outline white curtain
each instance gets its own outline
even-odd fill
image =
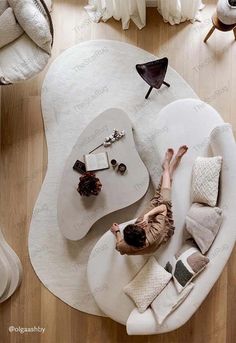
[[[187,20],[193,21],[197,20],[201,20],[199,18],[199,10],[201,10],[204,6],[201,0],[157,0],[157,5],[159,13],[161,14],[165,22],[169,22],[171,25],[178,24]]]
[[[113,17],[117,20],[121,20],[123,29],[128,29],[130,20],[131,20],[137,25],[140,30],[146,25],[146,0],[90,0],[89,5],[85,7],[89,15],[93,21],[98,22],[101,20],[105,21],[112,17]]]

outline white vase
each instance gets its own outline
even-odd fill
[[[219,0],[217,4],[217,15],[220,21],[225,24],[228,25],[236,24],[236,7],[231,6],[228,1],[229,0]]]

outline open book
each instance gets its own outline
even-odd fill
[[[84,155],[84,159],[86,170],[87,171],[92,171],[108,169],[109,167],[109,163],[108,156],[107,152],[103,152],[101,153]]]

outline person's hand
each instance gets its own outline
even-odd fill
[[[148,215],[144,215],[143,218],[143,220],[139,223],[139,227],[140,226],[143,228],[147,226],[148,225],[148,221],[149,219]]]
[[[110,229],[110,231],[114,234],[116,234],[116,231],[119,230],[119,225],[117,223],[113,223],[113,224]]]

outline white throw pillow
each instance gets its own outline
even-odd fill
[[[25,32],[22,29],[16,21],[12,8],[8,7],[5,11],[0,17],[0,48],[1,48],[17,39],[20,36]]]
[[[9,6],[8,1],[6,0],[0,0],[0,16]]]
[[[216,207],[212,207],[197,203],[193,203],[186,217],[186,230],[194,240],[197,245],[201,251],[202,254],[205,254],[210,248],[219,230],[223,220],[223,212],[220,208]]]
[[[15,15],[19,23],[24,30],[31,39],[41,48],[50,54],[51,52],[51,46],[52,38],[48,21],[47,20],[43,13],[43,9],[39,6],[36,5],[34,0],[8,0],[9,4],[13,9]]]
[[[219,180],[222,163],[222,157],[217,156],[215,157],[198,157],[195,162],[193,167],[192,180],[192,202],[201,203],[206,204],[210,206],[216,206],[218,195],[219,184]]]
[[[168,283],[172,277],[171,273],[167,272],[162,266],[161,267],[154,257],[150,257],[146,264],[142,268],[134,278],[128,285],[124,287],[124,292],[133,300],[137,307],[140,313],[144,312],[147,308]]]
[[[180,293],[179,294],[172,280],[168,283],[168,284],[163,290],[155,299],[152,303],[151,306],[157,321],[159,325],[161,325],[167,317],[181,305],[193,289],[194,285],[195,284],[191,283]]]

